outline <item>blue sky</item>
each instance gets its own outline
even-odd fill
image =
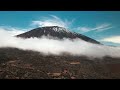
[[[56,25],[65,27],[72,31],[80,33],[90,37],[99,41],[107,45],[111,45],[120,46],[120,11],[0,11],[0,27],[7,27],[18,28],[22,30],[28,30],[32,28],[35,28],[39,26]]]

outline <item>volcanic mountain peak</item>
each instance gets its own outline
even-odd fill
[[[51,37],[61,39],[67,38],[70,39],[77,39],[78,38],[91,43],[99,44],[101,43],[84,35],[70,31],[65,28],[57,26],[48,26],[46,27],[40,27],[27,32],[16,36],[18,37],[25,38],[29,38],[34,37],[41,38],[43,36],[50,36],[51,39]]]
[[[47,30],[49,30],[49,32],[52,31],[60,33],[62,32],[67,33],[72,33],[72,32],[63,27],[55,26],[48,26],[44,27],[38,28],[44,30],[44,34],[46,31]]]
[[[46,31],[46,29],[50,30],[54,30],[56,32],[71,32],[65,28],[57,26],[49,26],[47,27],[41,27],[41,29],[45,29]]]

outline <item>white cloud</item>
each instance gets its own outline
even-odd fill
[[[3,47],[13,47],[25,50],[31,50],[40,52],[44,54],[50,54],[59,55],[64,52],[69,53],[73,55],[84,55],[90,57],[102,57],[107,55],[113,57],[120,57],[120,48],[118,47],[113,47],[101,45],[94,44],[86,42],[80,39],[76,39],[73,41],[72,41],[68,39],[60,40],[48,39],[47,37],[39,38],[35,38],[23,39],[15,37],[13,37],[10,35],[12,34],[7,31],[2,29],[2,31],[0,28],[0,45],[1,49]]]
[[[62,20],[62,19],[54,15],[50,15],[50,17],[44,17],[43,19],[43,16],[40,20],[32,21],[32,25],[35,26],[41,27],[48,26],[58,26],[62,27],[69,28],[74,20],[70,21],[66,20]]]
[[[113,37],[108,37],[101,40],[101,41],[108,42],[116,43],[120,44],[120,36],[111,36]]]
[[[82,32],[83,33],[87,32],[92,31],[100,32],[106,30],[113,28],[111,25],[112,24],[105,23],[100,25],[99,25],[93,28],[89,27],[77,27],[76,30]]]

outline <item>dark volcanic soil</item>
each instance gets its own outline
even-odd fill
[[[82,56],[82,57],[66,55],[58,56],[51,55],[47,56],[41,54],[37,52],[29,51],[25,51],[13,48],[1,48],[0,51],[0,79],[111,79],[120,78],[120,59],[117,58],[105,57],[102,59],[94,58],[96,59],[90,60],[86,57]]]

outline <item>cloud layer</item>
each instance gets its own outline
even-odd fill
[[[24,50],[31,50],[40,52],[44,54],[50,54],[59,55],[64,52],[69,53],[72,55],[84,55],[90,57],[102,57],[107,55],[108,56],[116,57],[120,57],[120,48],[118,47],[112,47],[100,45],[89,43],[84,41],[80,39],[75,39],[74,41],[68,40],[70,39],[59,40],[49,39],[46,37],[38,38],[34,38],[24,39],[13,37],[13,36],[10,32],[3,29],[0,29],[0,45],[1,49],[3,47],[13,47],[18,48]]]

